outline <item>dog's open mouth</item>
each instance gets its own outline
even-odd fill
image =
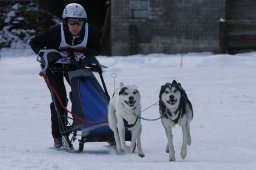
[[[178,101],[176,100],[172,99],[174,100],[168,100],[167,103],[171,105],[173,105]]]
[[[135,105],[136,101],[134,100],[128,100],[130,101],[125,101],[125,102],[129,107],[133,107]]]

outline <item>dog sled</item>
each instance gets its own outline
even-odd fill
[[[56,96],[57,100],[53,101],[58,115],[60,131],[62,136],[63,148],[67,150],[74,151],[74,142],[78,142],[78,152],[82,152],[84,149],[84,144],[87,142],[106,142],[111,145],[115,145],[114,135],[112,131],[109,127],[108,120],[108,104],[110,98],[102,74],[102,67],[96,58],[89,65],[81,67],[77,64],[75,69],[49,67],[49,62],[47,57],[47,53],[52,52],[48,50],[42,50],[42,54],[38,56],[38,61],[42,63],[43,60],[45,66],[39,74],[44,77],[45,80],[52,93]],[[67,122],[63,122],[63,120],[60,116],[60,114],[56,106],[57,102],[61,102],[61,100],[58,100],[58,95],[55,89],[52,89],[51,86],[47,80],[47,71],[55,71],[64,72],[68,73],[69,81],[71,87],[71,91],[69,97],[71,101],[72,106],[70,111],[66,108],[62,108],[68,113],[66,118]],[[131,135],[128,131],[126,138],[127,142],[131,140]],[[71,61],[75,62],[74,56],[70,55]],[[65,107],[62,103],[58,103],[64,107]],[[98,72],[98,78],[95,76]],[[101,83],[97,80],[100,79]]]

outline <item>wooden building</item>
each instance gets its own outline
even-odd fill
[[[72,2],[76,2],[82,4],[87,11],[89,23],[95,25],[101,35],[102,51],[102,55],[122,55],[160,53],[174,53],[197,52],[208,51],[218,53],[230,53],[242,50],[254,50],[256,46],[256,0],[195,0],[191,1],[179,0],[111,0],[111,4],[109,4],[110,0],[30,0],[37,1],[41,9],[44,9],[60,17],[63,9],[65,5]],[[9,0],[12,1],[26,1],[24,0]]]
[[[242,50],[255,50],[256,48],[256,1],[254,0],[227,0],[226,3],[226,9],[225,16],[220,22],[220,44],[221,52],[224,53],[235,53]]]

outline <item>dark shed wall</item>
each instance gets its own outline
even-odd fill
[[[128,28],[130,23],[129,22],[129,0],[112,0],[111,3],[111,27],[110,25],[111,31],[111,49],[112,55],[122,55],[129,54],[129,41]]]
[[[171,53],[197,51],[212,51],[214,52],[219,51],[219,19],[225,15],[225,0],[149,0],[149,15],[147,19],[130,19],[130,4],[129,0],[112,0],[111,33],[112,51],[112,55],[126,55],[138,53],[146,54],[149,53]]]

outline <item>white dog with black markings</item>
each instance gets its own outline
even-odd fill
[[[119,154],[122,150],[128,153],[132,153],[134,149],[137,144],[138,156],[143,157],[145,156],[142,150],[140,137],[141,135],[142,129],[140,115],[141,117],[141,109],[140,94],[136,86],[134,85],[128,85],[124,86],[124,84],[120,82],[120,88],[116,90],[111,99],[110,99],[108,111],[108,117],[109,125],[113,132],[114,132],[114,136],[116,144],[117,151]],[[130,146],[127,146],[125,142],[125,135],[126,129],[130,130],[131,132],[131,141]]]
[[[185,158],[187,154],[187,145],[191,145],[190,123],[192,121],[193,117],[193,111],[191,102],[190,102],[184,89],[182,88],[180,83],[177,83],[174,79],[172,83],[167,83],[161,87],[160,93],[159,96],[159,108],[160,114],[162,118],[161,121],[166,133],[168,141],[166,149],[166,152],[169,153],[169,160],[171,161],[175,161],[175,153],[174,149],[173,142],[172,128],[177,124],[179,124],[182,128],[183,137],[183,141],[181,150],[180,154],[182,159],[186,159]]]

